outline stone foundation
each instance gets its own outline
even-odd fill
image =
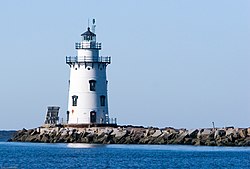
[[[57,126],[48,126],[46,127],[40,127],[33,129],[26,130],[26,129],[19,130],[9,141],[18,142],[32,142],[55,143],[82,143],[105,144],[171,144],[194,145],[219,146],[250,146],[250,128],[235,128],[231,127],[227,128],[219,128],[211,129],[213,128],[193,129],[189,130],[185,129],[176,129],[169,127],[161,129],[157,128],[150,127],[150,128],[131,126],[121,126],[111,127],[107,126],[101,127],[86,127],[78,128],[80,127]]]

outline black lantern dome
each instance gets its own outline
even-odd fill
[[[93,32],[91,32],[89,27],[88,27],[86,32],[82,33],[81,35],[83,38],[83,40],[88,40],[86,41],[94,40],[96,36]]]

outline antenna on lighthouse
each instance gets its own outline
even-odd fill
[[[95,25],[95,19],[93,19],[92,22],[92,28],[91,29],[94,34],[95,32],[96,23]]]

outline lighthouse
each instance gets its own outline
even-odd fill
[[[88,26],[87,31],[81,34],[82,39],[80,43],[75,43],[75,48],[77,51],[77,56],[66,56],[66,62],[70,68],[70,75],[68,97],[68,101],[67,120],[68,124],[109,124],[108,100],[107,91],[107,87],[108,83],[106,75],[106,71],[107,67],[111,62],[111,58],[99,56],[99,52],[101,49],[101,44],[96,41],[95,27],[93,19],[93,25],[91,30]]]

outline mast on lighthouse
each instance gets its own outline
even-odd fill
[[[68,105],[67,118],[68,124],[108,124],[109,122],[108,104],[107,93],[107,84],[106,71],[107,65],[111,63],[111,57],[103,57],[99,56],[99,52],[101,49],[101,43],[96,42],[96,34],[91,31],[89,27],[85,33],[81,34],[83,40],[79,43],[75,43],[75,47],[77,51],[77,56],[66,56],[66,62],[70,67],[69,95],[68,96]]]

